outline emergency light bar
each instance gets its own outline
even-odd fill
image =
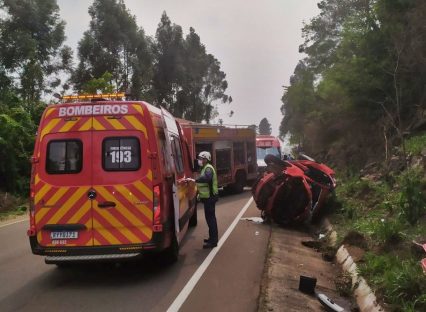
[[[68,100],[87,99],[93,99],[112,98],[120,98],[125,97],[125,93],[112,93],[108,94],[101,94],[83,95],[76,95],[62,96],[62,99],[64,100]]]

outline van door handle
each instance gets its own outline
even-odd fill
[[[104,201],[106,202],[102,202],[98,203],[98,207],[101,208],[115,207],[116,205],[116,203],[111,201]]]

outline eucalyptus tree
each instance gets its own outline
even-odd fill
[[[91,19],[89,28],[84,34],[78,45],[78,52],[79,62],[72,78],[76,90],[81,91],[85,89],[87,84],[93,79],[99,79],[107,73],[112,75],[111,84],[115,90],[129,93],[131,98],[138,99],[149,93],[151,88],[152,66],[152,58],[149,39],[145,35],[144,30],[137,25],[135,16],[131,15],[122,0],[95,0],[89,8]]]

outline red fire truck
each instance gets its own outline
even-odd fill
[[[217,171],[219,187],[224,187],[229,188],[238,193],[243,191],[244,186],[248,185],[255,180],[257,175],[256,154],[256,135],[254,130],[248,127],[242,126],[233,126],[211,125],[190,122],[185,120],[179,120],[188,143],[191,156],[194,160],[201,151],[207,151],[211,153],[212,157],[212,162]]]
[[[196,203],[196,185],[192,178],[192,163],[187,144],[179,124],[166,110],[157,108],[145,102],[125,101],[108,101],[101,98],[111,98],[115,95],[67,96],[68,103],[48,106],[41,119],[32,160],[30,207],[30,226],[28,234],[33,254],[46,256],[46,263],[62,264],[77,261],[132,258],[151,250],[161,252],[171,261],[177,260],[179,245],[189,226],[197,224]]]
[[[271,154],[276,157],[281,158],[281,146],[280,141],[276,137],[269,135],[258,135],[256,138],[257,163],[259,175],[263,174],[267,167],[264,159],[266,155]]]

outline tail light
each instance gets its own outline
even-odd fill
[[[160,185],[155,185],[153,191],[153,212],[154,216],[153,221],[153,231],[156,232],[160,232],[163,230],[163,226],[161,223],[161,192]]]

